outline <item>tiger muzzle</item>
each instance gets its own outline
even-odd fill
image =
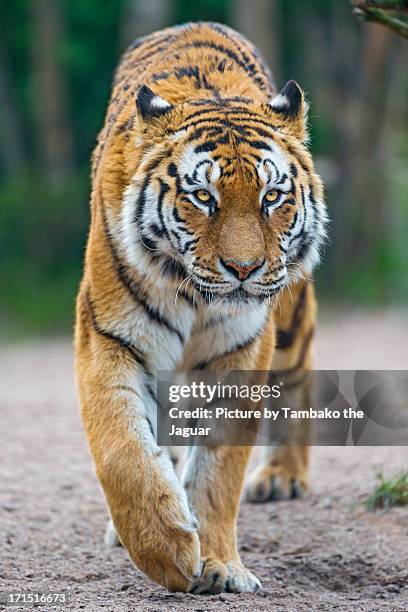
[[[265,260],[257,260],[250,262],[239,261],[231,259],[229,260],[220,259],[221,266],[231,273],[239,280],[242,282],[246,280],[257,270],[263,266]]]

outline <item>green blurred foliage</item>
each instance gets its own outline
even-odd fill
[[[176,23],[182,23],[188,21],[211,21],[228,22],[228,0],[196,0],[193,2],[190,0],[180,0],[176,3],[175,18]]]
[[[383,474],[379,473],[377,476],[377,483],[374,491],[365,502],[366,508],[371,511],[382,509],[385,513],[395,506],[403,506],[408,505],[408,472],[403,472],[386,479]]]
[[[0,38],[10,72],[13,102],[20,119],[26,155],[25,171],[10,177],[0,168],[0,272],[2,289],[0,299],[0,336],[62,331],[69,331],[73,321],[75,295],[80,276],[88,222],[89,160],[98,132],[102,125],[114,69],[124,45],[122,32],[124,11],[127,0],[59,0],[65,22],[58,49],[58,58],[68,84],[68,121],[74,137],[74,176],[56,184],[46,180],[38,160],[35,130],[34,95],[32,68],[32,49],[35,44],[32,29],[32,0],[3,0],[0,4]],[[408,148],[405,101],[403,96],[408,96],[408,84],[405,76],[399,89],[391,94],[400,98],[400,125],[389,129],[388,192],[391,228],[386,237],[372,244],[370,265],[357,259],[335,269],[329,263],[338,246],[335,242],[327,247],[328,263],[318,273],[319,288],[326,299],[360,302],[369,305],[406,301],[408,297],[408,174],[407,170]],[[336,79],[325,56],[333,34],[333,11],[340,9],[341,27],[350,32],[350,45],[356,45],[362,34],[362,26],[356,25],[346,0],[299,0],[295,3],[278,0],[278,22],[271,34],[279,37],[279,74],[282,81],[294,77],[304,86],[312,100],[311,125],[311,145],[316,158],[334,159],[339,133],[333,117],[344,110],[334,104],[328,93]],[[190,20],[231,21],[232,0],[174,0],[174,23]],[[345,63],[340,75],[345,87],[359,87],[360,71],[347,72]],[[342,184],[328,181],[329,208]],[[350,207],[358,207],[358,202],[344,202]]]
[[[28,332],[43,331],[57,332],[61,329],[68,329],[72,325],[75,291],[80,279],[88,215],[87,197],[89,190],[88,177],[81,174],[61,185],[51,185],[38,174],[30,174],[9,182],[0,192],[0,274],[3,290],[1,299],[0,326],[3,335],[18,337]]]
[[[71,99],[71,117],[74,133],[80,136],[76,140],[78,161],[81,165],[88,163],[89,153],[94,145],[96,136],[102,125],[104,112],[108,101],[113,73],[121,51],[118,36],[123,0],[105,0],[101,2],[77,0],[67,0],[67,36],[60,49],[69,75]]]

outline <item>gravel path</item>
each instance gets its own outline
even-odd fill
[[[316,448],[313,452],[313,491],[307,500],[253,506],[243,503],[240,515],[240,546],[244,562],[262,579],[263,587],[257,594],[205,596],[168,593],[145,578],[130,563],[124,549],[105,551],[102,542],[107,515],[102,494],[95,478],[79,420],[72,377],[72,356],[69,341],[48,341],[0,348],[0,404],[2,424],[0,434],[0,590],[70,591],[70,604],[59,609],[97,611],[226,610],[314,612],[319,610],[408,612],[408,508],[395,508],[386,514],[366,512],[361,502],[372,490],[376,472],[381,468],[387,474],[408,467],[408,448]],[[317,364],[326,367],[397,368],[408,369],[408,316],[396,312],[387,314],[324,316],[318,335]]]

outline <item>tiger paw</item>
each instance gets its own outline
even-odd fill
[[[173,533],[169,532],[156,540],[148,545],[144,544],[144,550],[135,557],[136,565],[153,580],[165,587],[171,592],[188,592],[200,574],[200,546],[197,533],[184,534],[179,530],[175,529]]]
[[[245,489],[245,496],[246,500],[252,503],[262,503],[272,501],[297,499],[305,496],[308,490],[308,483],[307,478],[304,474],[300,475],[287,470],[283,471],[279,466],[262,466],[254,470],[249,479]]]
[[[214,558],[207,558],[203,560],[201,575],[194,583],[190,592],[196,594],[217,594],[223,592],[231,592],[236,593],[257,591],[261,585],[260,581],[238,561],[223,562]]]

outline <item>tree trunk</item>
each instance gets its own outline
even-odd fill
[[[277,0],[230,0],[230,21],[237,30],[245,35],[252,43],[258,47],[272,71],[275,82],[279,82],[279,45],[277,21],[278,17]]]
[[[73,150],[72,133],[68,122],[67,103],[67,95],[68,89],[64,72],[59,57],[60,44],[63,36],[63,18],[60,0],[31,0],[33,36],[32,53],[34,89],[34,108],[37,133],[37,146],[44,173],[50,180],[57,182],[66,178],[72,174],[73,168]]]
[[[391,72],[391,64],[395,49],[392,33],[378,25],[367,24],[364,38],[362,64],[363,70],[362,94],[360,101],[358,143],[355,178],[356,222],[358,233],[355,238],[351,255],[362,259],[367,264],[374,264],[374,255],[380,245],[387,241],[390,230],[389,223],[388,178],[387,165],[387,140],[386,136],[388,97]]]
[[[330,122],[333,130],[333,141],[330,148],[330,152],[336,167],[336,181],[330,194],[329,207],[330,216],[333,221],[330,232],[332,244],[328,250],[327,278],[343,279],[346,271],[353,264],[351,253],[355,233],[359,231],[356,227],[353,216],[356,204],[354,189],[354,178],[357,171],[356,155],[359,145],[357,133],[356,117],[359,108],[360,91],[359,80],[361,72],[361,42],[357,34],[357,28],[350,28],[348,6],[333,2],[327,20],[321,21],[321,30],[327,34],[324,39],[326,44],[321,55],[327,59],[326,74],[322,77],[322,82],[326,81],[328,94],[325,104]]]
[[[5,175],[10,176],[14,176],[19,174],[26,168],[25,159],[25,150],[21,126],[21,121],[13,97],[12,87],[9,76],[10,75],[6,52],[0,39],[0,106],[1,110],[0,115],[0,153],[2,169]]]
[[[344,277],[345,270],[374,268],[381,246],[389,236],[387,191],[388,193],[386,142],[387,100],[391,73],[390,66],[393,54],[392,34],[376,25],[367,24],[362,39],[349,29],[344,19],[344,8],[336,5],[332,7],[330,39],[326,54],[331,56],[331,111],[336,135],[333,149],[338,172],[337,184],[330,198],[329,209],[333,220],[330,274],[335,279]]]
[[[172,24],[175,12],[174,0],[126,0],[123,13],[121,32],[121,38],[124,45],[128,45],[135,39],[144,36],[168,26]]]

